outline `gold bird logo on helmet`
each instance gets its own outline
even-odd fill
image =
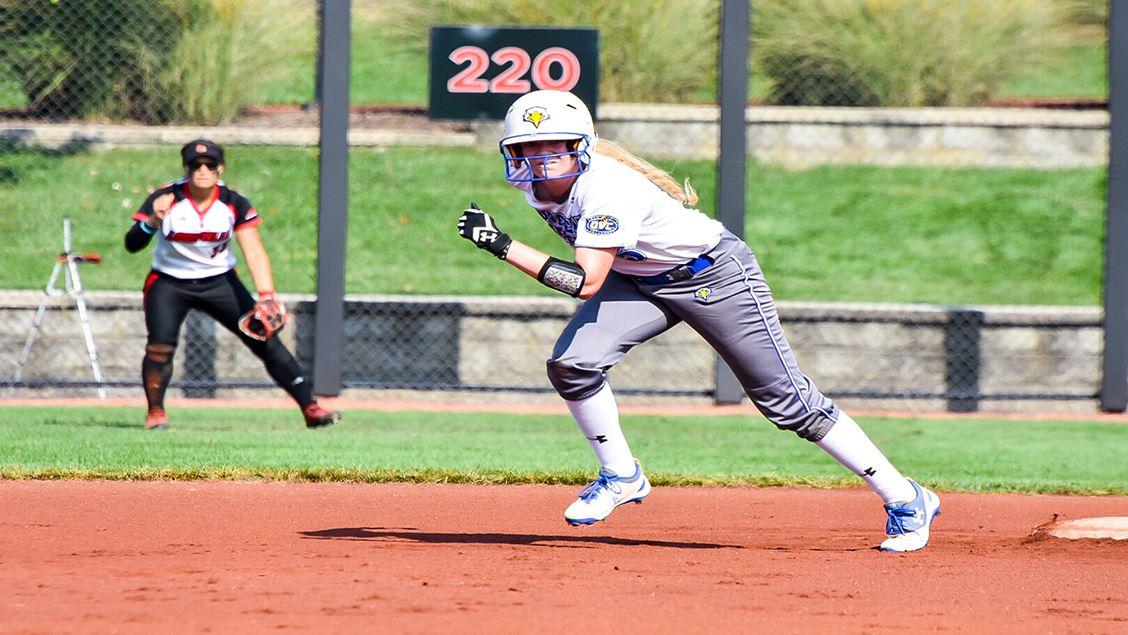
[[[535,128],[539,128],[540,123],[549,118],[548,113],[544,107],[536,106],[526,110],[523,116],[523,120],[532,124]]]

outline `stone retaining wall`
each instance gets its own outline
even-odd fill
[[[760,161],[799,168],[823,164],[846,164],[1045,168],[1096,167],[1108,164],[1108,112],[1102,110],[1078,111],[1008,108],[922,108],[916,109],[781,107],[750,107],[746,111],[748,153]],[[714,106],[659,106],[640,104],[604,104],[599,111],[598,133],[646,156],[711,159],[717,155],[719,109]],[[495,144],[500,135],[500,125],[480,122],[475,128],[481,145]]]
[[[899,109],[780,107],[749,107],[746,112],[749,154],[765,162],[801,167],[823,164],[858,164],[1052,168],[1104,166],[1108,160],[1108,114],[1106,110],[1072,111],[1049,109],[987,108],[941,108]],[[0,121],[0,146],[95,147],[177,145],[197,136],[210,136],[220,143],[313,146],[319,142],[317,127],[214,126],[141,126],[85,124],[44,124],[15,120]],[[715,106],[625,104],[602,104],[599,111],[598,133],[639,153],[655,157],[712,158],[716,156],[719,112]],[[383,129],[354,127],[348,134],[353,147],[426,146],[475,147],[494,152],[502,130],[499,122],[472,122],[468,132],[455,132],[430,125],[420,116],[418,128]]]

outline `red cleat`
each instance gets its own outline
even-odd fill
[[[318,403],[314,402],[308,406],[303,410],[303,414],[307,428],[319,428],[328,426],[338,422],[342,418],[338,412],[330,411],[323,409]]]
[[[146,418],[145,425],[145,430],[161,430],[168,429],[169,425],[169,419],[164,409],[159,407],[149,408]]]

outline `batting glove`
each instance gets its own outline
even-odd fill
[[[470,208],[464,211],[458,222],[459,235],[472,242],[478,247],[490,252],[498,258],[504,260],[512,243],[512,239],[497,227],[492,217],[472,202]]]

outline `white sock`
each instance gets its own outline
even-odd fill
[[[817,444],[845,467],[862,478],[886,503],[911,500],[915,497],[915,491],[907,480],[888,460],[850,416],[840,410],[837,422]]]
[[[634,457],[630,450],[620,426],[618,409],[609,384],[605,384],[599,391],[588,398],[576,401],[564,400],[568,407],[578,427],[588,440],[601,465],[620,475],[632,475],[635,470]]]

